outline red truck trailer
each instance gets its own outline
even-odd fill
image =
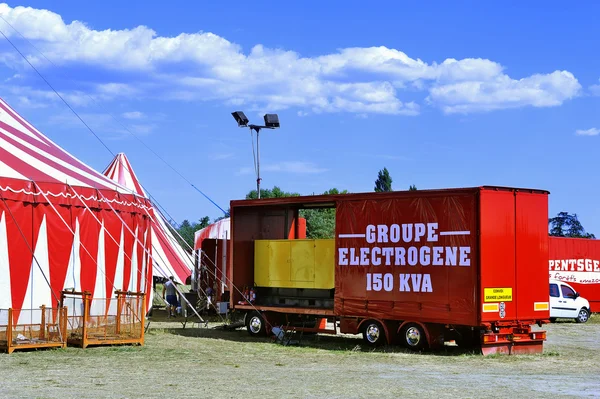
[[[253,287],[254,297],[248,298],[232,288],[230,307],[236,312],[244,312],[247,329],[251,335],[265,334],[274,326],[314,332],[362,334],[366,344],[400,343],[413,350],[436,347],[451,339],[464,346],[477,345],[485,353],[539,353],[546,338],[544,331],[533,331],[532,327],[549,321],[549,298],[546,271],[548,256],[548,191],[494,187],[307,196],[271,199],[231,201],[232,231],[230,253],[232,282],[235,287]],[[294,239],[289,232],[303,209],[335,208],[335,238],[331,240]]]
[[[590,304],[590,312],[600,312],[600,240],[594,239],[571,238],[557,237],[549,237],[549,275],[550,279],[555,279],[566,282],[579,292],[582,297],[587,299]]]

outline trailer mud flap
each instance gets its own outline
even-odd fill
[[[546,331],[529,331],[521,329],[513,329],[512,333],[487,333],[482,336],[481,350],[483,355],[500,354],[537,354],[543,352],[543,344],[546,339]]]
[[[481,349],[484,356],[495,354],[520,355],[525,354],[536,354],[543,353],[543,341],[529,341],[525,342],[507,342],[495,344],[483,344]]]

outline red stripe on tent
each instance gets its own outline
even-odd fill
[[[53,177],[50,176],[30,165],[6,150],[0,146],[0,158],[6,165],[19,173],[24,176],[28,179],[34,181],[43,181],[48,182],[59,183],[59,181]]]
[[[41,140],[48,145],[52,145],[48,138],[42,134],[31,128],[27,122],[7,104],[0,100],[0,107],[5,111],[14,119],[21,125],[30,132]]]
[[[145,281],[146,279],[144,290],[146,293],[145,301],[147,306],[145,308],[147,312],[150,308],[151,302],[150,304],[151,295],[148,294],[152,292],[153,286],[153,275],[152,258],[149,256],[147,256],[146,263],[146,276]],[[148,229],[146,247],[150,249],[152,248],[152,237],[150,223],[148,223]],[[151,255],[152,251],[149,252]]]
[[[117,179],[116,169],[118,165],[116,157],[109,165],[105,170],[103,173],[103,175],[111,179],[111,180],[119,182],[121,184],[118,178]]]
[[[131,178],[135,187],[136,192],[141,196],[145,196],[144,190],[142,188],[137,177],[133,171],[131,165],[128,160],[124,155],[120,154],[122,159],[127,167],[128,171],[131,176]]]
[[[37,205],[43,207],[46,214],[46,220],[48,235],[48,245],[50,272],[50,276],[47,276],[50,281],[51,288],[54,294],[52,298],[52,307],[54,308],[58,305],[55,296],[59,298],[65,280],[68,268],[74,236],[70,229],[66,226],[63,220],[72,227],[73,231],[75,230],[74,224],[71,220],[71,209],[60,206],[54,206],[54,210],[50,205]]]
[[[107,184],[103,185],[110,188],[115,184],[104,176],[86,165],[80,162],[71,156],[61,148],[51,143],[45,145],[41,145],[37,140],[17,129],[1,121],[0,122],[0,127],[15,136],[31,145],[44,151],[76,168],[86,172],[99,178]],[[35,158],[44,161],[39,157],[34,155]],[[36,154],[43,155],[37,152],[33,152]]]
[[[86,177],[54,161],[50,159],[30,148],[20,143],[11,137],[0,131],[0,137],[9,142],[26,153],[39,161],[44,163],[65,174],[70,177],[74,178],[92,187],[97,188],[101,184]],[[34,180],[40,180],[38,179],[31,179]],[[57,181],[56,179],[53,181]]]
[[[134,241],[134,237],[130,230],[135,232],[135,216],[129,213],[121,213],[121,216],[124,222],[129,228],[125,227],[123,231],[124,239],[124,248],[125,252],[124,267],[123,289],[128,290],[131,278],[131,261],[133,253],[132,250]]]
[[[99,235],[100,231],[100,226],[93,216],[84,208],[78,208],[72,207],[73,218],[78,217],[80,225],[80,236],[81,284],[82,291],[86,291],[94,292],[96,278],[104,278],[104,276],[97,276],[97,259]],[[101,216],[100,212],[94,211],[97,217]]]
[[[10,269],[11,293],[11,300],[13,309],[16,309],[13,320],[16,323],[19,317],[19,310],[22,308],[30,276],[33,258],[33,204],[21,202],[6,201],[6,206],[3,200],[0,204],[0,209],[5,210],[5,215],[8,244],[8,253]]]
[[[124,287],[114,287],[116,267],[119,251],[119,244],[122,224],[118,217],[113,212],[105,212],[103,218],[105,230],[105,251],[106,293],[106,298],[109,298],[113,296],[114,290],[118,289],[120,290]]]

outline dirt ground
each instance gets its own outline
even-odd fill
[[[595,315],[587,324],[559,323],[543,326],[549,332],[543,355],[485,357],[451,348],[435,353],[410,353],[398,347],[387,347],[376,350],[367,349],[358,336],[324,336],[304,337],[299,346],[283,346],[266,339],[250,338],[245,330],[227,331],[188,325],[184,329],[179,319],[163,322],[152,321],[144,347],[124,346],[58,350],[44,350],[0,355],[0,396],[6,398],[230,398],[267,396],[271,397],[324,398],[396,397],[403,395],[438,398],[489,398],[546,397],[563,398],[600,397],[600,315]]]

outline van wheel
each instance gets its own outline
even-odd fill
[[[402,328],[401,335],[404,346],[411,350],[415,351],[419,351],[423,349],[426,344],[426,336],[425,332],[421,326],[415,323],[409,323]]]
[[[576,319],[575,319],[577,323],[585,323],[589,320],[590,312],[586,308],[582,308],[579,312],[579,313]]]
[[[382,345],[385,341],[385,333],[383,328],[379,322],[375,321],[368,321],[365,325],[363,331],[363,338],[368,345],[373,346],[377,346]]]
[[[248,333],[252,336],[262,336],[266,335],[266,331],[265,320],[263,316],[257,311],[253,311],[248,313],[246,317],[246,325]]]

